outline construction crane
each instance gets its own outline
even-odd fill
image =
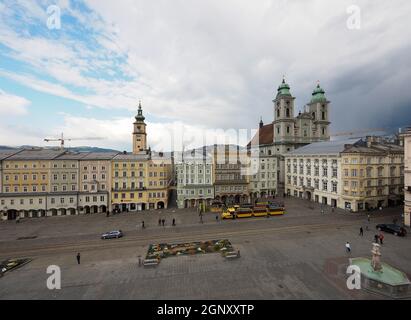
[[[60,141],[60,149],[63,150],[64,150],[65,141],[82,140],[101,140],[104,138],[98,137],[92,137],[74,138],[64,138],[64,134],[62,132],[60,138],[46,138],[43,140],[47,142],[54,141]]]

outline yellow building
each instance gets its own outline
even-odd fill
[[[119,154],[113,158],[111,168],[111,191],[112,209],[122,211],[140,211],[150,209],[158,209],[167,208],[168,204],[169,188],[172,178],[172,165],[171,160],[164,157],[161,152],[155,157],[149,148],[147,150],[147,137],[145,119],[142,112],[141,102],[139,104],[138,113],[135,117],[136,121],[133,124],[133,153],[126,153]]]
[[[167,208],[169,187],[171,176],[171,163],[168,159],[161,157],[152,158],[151,152],[142,152],[139,154],[120,154],[114,157],[112,161],[112,204],[113,210],[128,211],[140,211],[150,209],[156,209]]]
[[[355,211],[365,210],[397,205],[402,205],[404,196],[404,154],[403,147],[394,144],[384,143],[375,137],[367,137],[366,142],[362,144],[355,144],[347,147],[341,154],[342,190],[342,199],[345,208]]]

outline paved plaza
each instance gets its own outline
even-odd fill
[[[71,217],[54,217],[25,220],[18,224],[11,222],[0,223],[0,259],[27,257],[34,259],[30,263],[7,273],[0,280],[0,299],[387,299],[383,297],[362,291],[347,290],[345,283],[345,272],[349,256],[345,251],[345,244],[348,240],[352,246],[351,257],[362,256],[369,257],[376,223],[392,222],[393,218],[399,218],[402,208],[392,208],[373,213],[369,225],[364,213],[353,214],[339,210],[332,212],[328,207],[322,215],[320,206],[300,199],[285,199],[287,214],[283,216],[222,221],[216,221],[215,214],[206,213],[201,224],[197,212],[190,210],[171,210],[121,214],[109,217],[98,215]],[[212,240],[226,238],[242,253],[240,259],[226,260],[218,252],[201,255],[171,257],[163,260],[158,266],[149,268],[139,267],[138,258],[144,256],[150,243],[198,241]],[[382,249],[382,260],[411,275],[411,246],[410,237],[402,238],[387,234]],[[46,268],[50,265],[57,265],[61,267],[62,289],[50,291],[46,286]],[[111,229],[122,229],[126,235],[123,239],[99,240],[100,234]],[[358,235],[360,226],[369,227],[362,238]],[[158,218],[166,218],[166,227],[158,226]],[[81,265],[77,264],[76,253],[81,252]],[[142,219],[148,228],[140,228]],[[174,228],[171,224],[174,217],[177,224]]]

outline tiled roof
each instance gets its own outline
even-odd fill
[[[28,160],[50,160],[54,159],[60,155],[61,155],[65,152],[64,151],[49,149],[40,149],[35,148],[31,149],[25,149],[7,158],[7,160],[21,160],[19,161]]]
[[[247,146],[250,147],[251,145],[254,146],[272,144],[274,140],[274,126],[271,122],[270,124],[265,125],[258,129],[257,133],[255,135],[248,144]]]
[[[136,154],[129,153],[123,154],[125,153],[120,153],[115,156],[114,156],[113,160],[129,160],[127,161],[136,160],[147,160],[150,158],[149,154],[144,153]]]
[[[292,155],[318,155],[339,154],[345,150],[346,145],[351,145],[361,140],[359,139],[345,139],[343,140],[329,141],[312,143],[308,145],[299,148],[287,153],[285,156]]]
[[[115,152],[88,152],[86,156],[81,159],[82,160],[110,160],[116,157],[116,156],[121,153]]]
[[[0,160],[3,160],[21,151],[21,149],[17,150],[8,150],[0,151]]]

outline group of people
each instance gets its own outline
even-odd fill
[[[164,219],[159,218],[158,223],[159,226],[163,226],[164,227],[166,223],[166,220]],[[176,222],[174,217],[172,220],[172,226],[176,226]],[[146,226],[145,225],[144,219],[141,224],[141,225],[144,230]]]

